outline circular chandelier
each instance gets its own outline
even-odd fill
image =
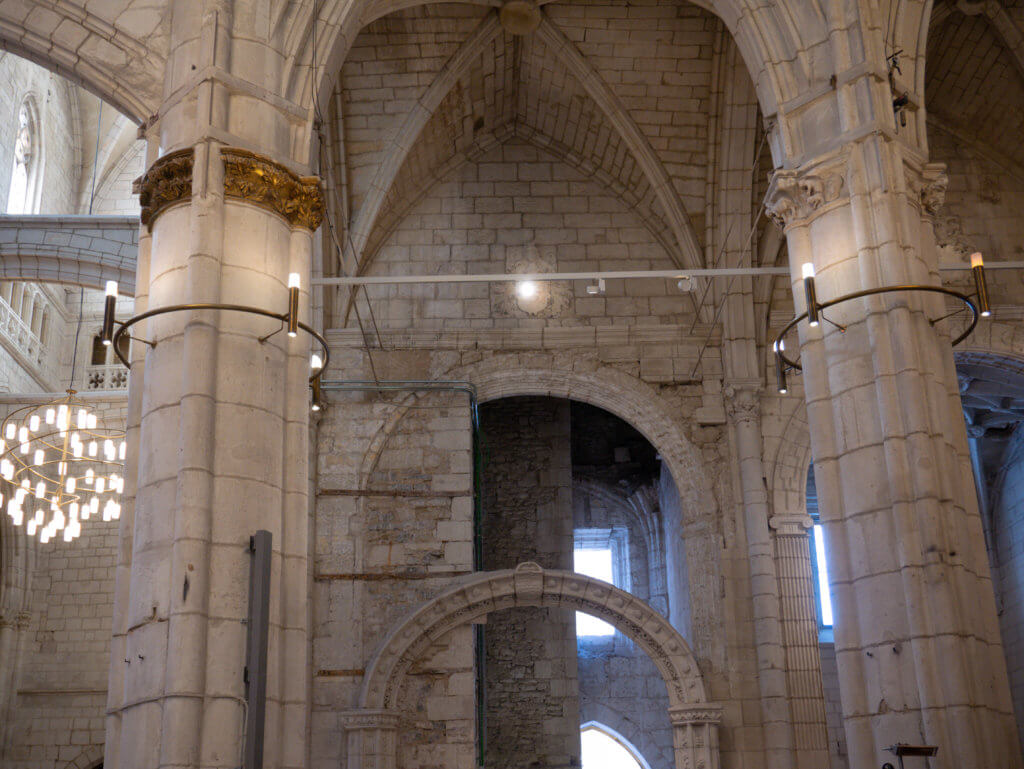
[[[39,537],[44,544],[63,532],[63,540],[68,543],[80,535],[82,521],[101,514],[104,522],[120,518],[119,498],[124,489],[123,466],[126,454],[125,434],[123,430],[105,427],[87,404],[77,399],[75,390],[69,389],[66,397],[46,403],[26,406],[9,413],[0,426],[0,477],[5,482],[0,501],[15,525],[25,525],[27,534]]]

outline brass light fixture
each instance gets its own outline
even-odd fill
[[[802,370],[800,363],[786,356],[784,336],[806,318],[810,327],[817,327],[824,310],[846,301],[888,293],[917,291],[943,294],[959,300],[971,311],[972,316],[968,327],[951,342],[955,346],[971,335],[980,317],[990,317],[991,313],[982,253],[973,253],[970,258],[971,269],[977,292],[970,296],[946,287],[915,284],[885,286],[853,292],[825,302],[818,302],[815,281],[815,273],[813,263],[802,264],[802,274],[807,309],[788,323],[775,338],[773,345],[776,367],[777,389],[780,394],[786,394],[788,390],[786,374],[791,370]]]
[[[0,476],[7,483],[0,504],[6,503],[6,511],[15,526],[25,525],[28,536],[38,536],[44,545],[62,531],[64,542],[70,542],[81,534],[81,522],[101,513],[104,522],[120,518],[119,495],[123,492],[124,479],[121,474],[126,452],[125,431],[103,426],[87,404],[77,399],[75,389],[68,389],[66,397],[48,403],[28,405],[9,413],[0,427]]]
[[[151,347],[156,347],[157,342],[130,336],[128,332],[131,327],[148,318],[175,312],[210,310],[249,313],[281,321],[281,328],[259,338],[261,344],[284,328],[289,337],[296,337],[299,330],[306,332],[318,342],[322,349],[322,354],[316,353],[311,356],[311,375],[309,379],[312,394],[311,409],[319,412],[324,406],[320,393],[320,379],[329,361],[330,352],[326,339],[309,325],[299,320],[300,278],[299,273],[290,273],[287,280],[288,290],[287,309],[284,313],[243,305],[219,303],[192,303],[169,305],[148,310],[123,321],[118,321],[114,316],[118,285],[113,280],[107,283],[107,294],[101,338],[104,345],[113,345],[115,354],[122,364],[129,368],[131,364],[123,355],[119,342],[123,336],[137,340]]]

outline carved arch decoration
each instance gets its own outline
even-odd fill
[[[720,707],[708,702],[703,679],[695,659],[685,640],[662,616],[644,602],[608,584],[573,572],[543,569],[535,563],[523,563],[512,570],[479,572],[456,581],[453,585],[400,620],[387,635],[366,668],[357,709],[341,715],[348,734],[348,767],[391,769],[396,765],[399,728],[403,717],[396,701],[404,677],[411,664],[436,640],[452,630],[502,609],[521,607],[546,607],[578,610],[604,619],[628,636],[649,655],[666,683],[672,724],[676,766],[680,769],[699,766],[711,769],[719,768],[718,726],[722,712]]]

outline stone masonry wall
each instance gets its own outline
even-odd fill
[[[333,405],[320,420],[316,448],[317,472],[313,537],[316,561],[313,582],[313,660],[312,768],[345,766],[346,741],[338,713],[355,707],[364,668],[386,633],[406,614],[473,568],[472,430],[465,393],[402,394],[357,393],[331,394]],[[414,664],[397,701],[408,717],[399,735],[401,767],[469,769],[475,765],[475,696],[472,627],[457,628]]]
[[[572,483],[570,449],[570,408],[567,400],[510,397],[483,405],[481,421],[485,444],[483,542],[483,565],[486,570],[510,568],[523,561],[535,561],[545,568],[572,569]],[[484,766],[488,769],[535,766],[539,769],[554,769],[579,765],[580,751],[575,619],[572,611],[531,608],[497,612],[489,616],[484,631],[485,644],[486,716]]]

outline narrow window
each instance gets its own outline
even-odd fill
[[[574,571],[592,578],[603,581],[628,591],[629,587],[628,568],[628,534],[624,526],[604,529],[577,529],[574,533]],[[596,617],[577,611],[576,620],[576,637],[608,637],[616,635],[614,626]]]
[[[39,142],[34,110],[27,99],[19,110],[13,150],[13,164],[7,202],[6,214],[19,215],[36,213],[35,192],[39,177]]]
[[[833,626],[833,612],[829,584],[824,530],[820,522],[818,499],[813,469],[813,465],[808,469],[806,493],[807,512],[814,524],[810,533],[810,552],[820,629],[830,633]]]

